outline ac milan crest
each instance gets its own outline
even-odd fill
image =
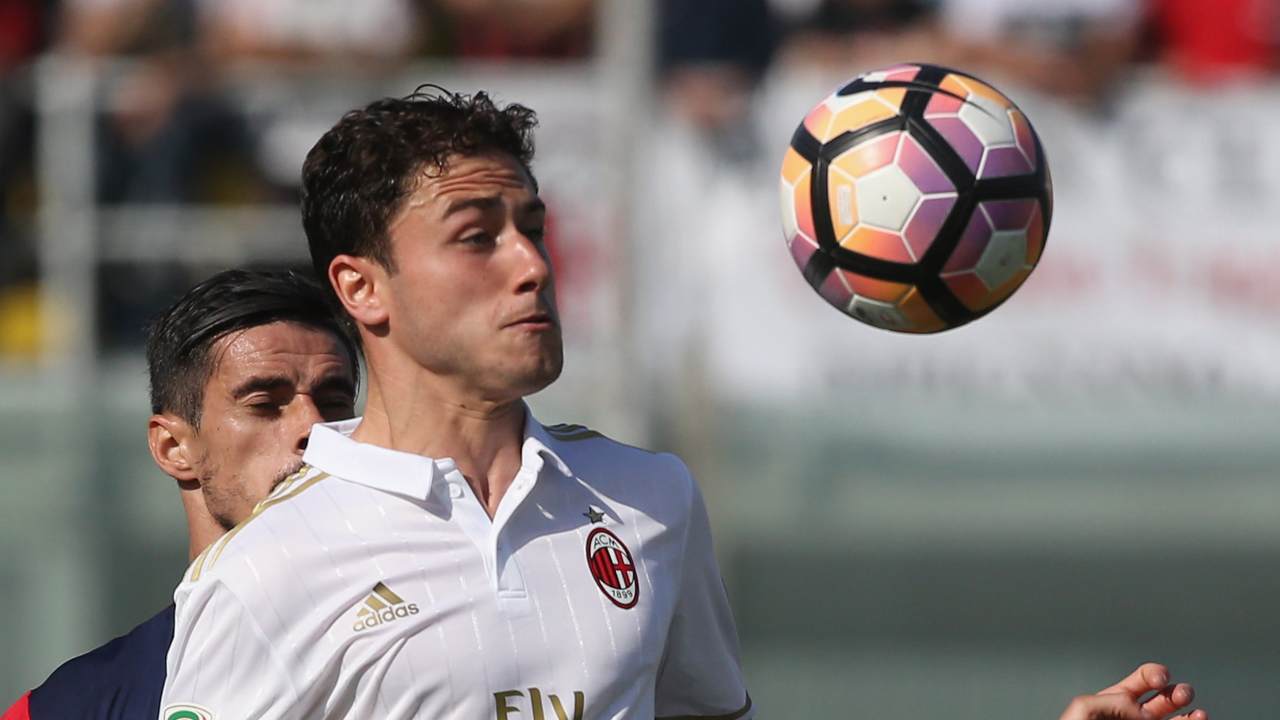
[[[628,609],[634,607],[638,599],[639,589],[637,570],[631,553],[617,536],[605,528],[597,528],[589,534],[586,544],[587,563],[599,589],[618,607]]]

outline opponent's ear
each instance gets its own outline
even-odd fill
[[[180,482],[198,482],[199,476],[194,462],[197,449],[193,446],[197,441],[195,430],[187,421],[169,413],[151,415],[148,424],[148,445],[154,461],[162,471]]]
[[[344,309],[359,325],[372,326],[384,324],[388,319],[386,306],[380,292],[384,288],[387,274],[380,263],[365,257],[342,254],[331,260],[328,271],[328,279]]]

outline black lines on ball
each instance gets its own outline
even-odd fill
[[[810,198],[815,234],[820,250],[829,252],[837,247],[839,240],[836,236],[829,205],[828,192],[829,158],[821,153],[811,169]]]
[[[975,184],[972,194],[975,199],[980,202],[995,200],[1037,199],[1043,191],[1043,183],[1036,174],[981,179]]]
[[[935,276],[923,278],[916,286],[921,296],[937,316],[949,327],[955,327],[971,321],[980,315],[968,309],[950,290],[942,279]]]
[[[819,155],[829,162],[857,145],[874,138],[905,129],[907,119],[899,115],[871,124],[853,131],[846,131],[821,146]]]
[[[821,150],[822,145],[809,131],[805,125],[801,123],[793,134],[791,141],[791,148],[812,165],[815,164]]]
[[[830,255],[817,250],[810,258],[803,270],[803,276],[810,286],[817,291],[836,265]]]

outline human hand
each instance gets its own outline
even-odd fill
[[[1171,684],[1167,667],[1157,663],[1147,663],[1140,666],[1124,680],[1093,695],[1084,695],[1074,698],[1059,720],[1166,720],[1208,720],[1208,714],[1201,709],[1170,717],[1172,713],[1185,709],[1194,699],[1193,687],[1185,683]],[[1156,693],[1144,701],[1142,697],[1152,691]]]

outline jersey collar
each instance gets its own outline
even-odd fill
[[[347,420],[313,425],[303,458],[304,462],[331,475],[380,490],[420,500],[426,500],[434,483],[441,474],[436,460],[426,456],[394,450],[353,440],[350,436],[360,424],[362,417]]]
[[[452,459],[436,459],[422,455],[394,450],[352,440],[350,436],[359,425],[362,418],[313,425],[303,461],[331,475],[383,491],[425,501],[436,484],[444,482],[443,475],[447,468],[453,467]],[[537,478],[547,464],[565,478],[573,477],[570,468],[552,446],[554,441],[526,405],[524,435],[521,454],[522,468],[531,470]]]
[[[544,460],[549,461],[556,470],[563,476],[567,478],[573,477],[572,471],[562,458],[553,448],[554,441],[541,423],[534,418],[532,412],[526,405],[526,417],[522,450],[522,466],[536,470],[540,470]]]

